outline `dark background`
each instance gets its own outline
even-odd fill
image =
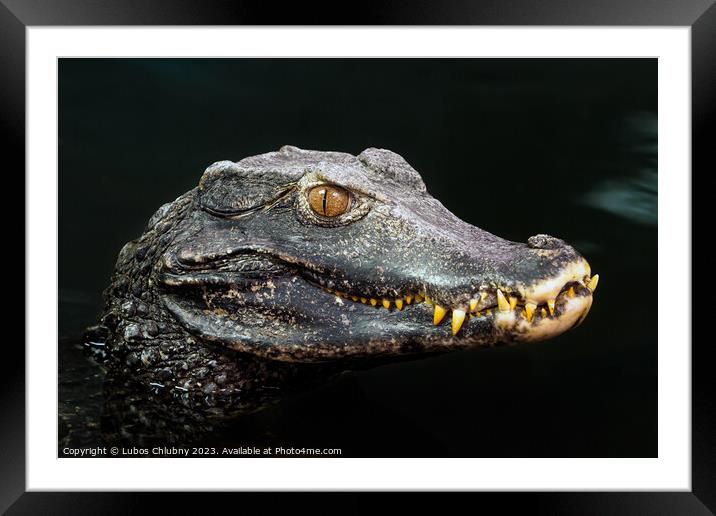
[[[138,236],[157,207],[195,186],[205,166],[222,159],[236,160],[291,144],[302,147],[358,153],[369,145],[398,151],[422,174],[429,191],[462,219],[503,237],[520,241],[541,231],[563,238],[583,252],[601,278],[592,312],[581,327],[555,339],[535,344],[462,352],[350,374],[314,392],[296,396],[236,423],[234,430],[239,443],[277,441],[286,446],[341,447],[347,456],[488,456],[645,457],[657,454],[656,183],[657,60],[623,59],[406,59],[185,60],[167,59],[61,59],[60,64],[59,274],[61,339],[75,336],[95,320],[117,253],[125,242]]]

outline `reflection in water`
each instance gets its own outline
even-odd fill
[[[69,339],[61,339],[59,343],[58,364],[59,368],[58,389],[58,424],[59,450],[68,447],[91,447],[103,444],[101,437],[101,416],[104,409],[103,385],[106,372],[99,364],[102,359],[102,351],[97,347],[85,350],[81,342]]]
[[[227,420],[240,414],[248,413],[268,405],[269,401],[262,399],[243,404],[230,415],[217,408],[201,412],[195,410],[178,395],[173,395],[173,400],[168,400],[166,395],[153,385],[141,385],[105,366],[106,357],[101,342],[83,342],[71,339],[60,341],[59,367],[62,372],[59,378],[59,402],[58,406],[59,426],[59,449],[118,445],[147,447],[159,445],[190,444],[202,439],[208,434],[215,440],[221,439],[221,432]]]
[[[657,170],[642,170],[636,178],[627,178],[620,180],[611,180],[603,182],[587,195],[585,200],[587,204],[596,207],[641,224],[657,225]]]
[[[584,202],[593,207],[601,209],[640,224],[657,225],[657,118],[655,113],[639,113],[627,116],[620,135],[621,142],[624,146],[625,162],[635,164],[636,175],[629,175],[628,169],[623,176],[605,180],[597,184],[595,188],[585,196]]]

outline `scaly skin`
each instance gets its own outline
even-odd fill
[[[159,209],[140,238],[127,244],[120,253],[110,287],[105,292],[106,305],[100,326],[92,331],[105,339],[113,377],[130,378],[150,391],[181,400],[187,407],[219,407],[228,412],[258,405],[277,394],[305,386],[346,368],[365,367],[383,359],[397,359],[464,348],[545,339],[581,323],[588,312],[598,277],[592,277],[587,261],[563,241],[546,235],[533,236],[524,244],[507,241],[460,220],[428,194],[418,173],[398,155],[386,150],[368,149],[358,156],[285,147],[280,151],[247,158],[239,162],[217,162],[207,169],[197,187]],[[308,193],[315,187],[328,184],[343,188],[351,198],[346,212],[332,218],[317,214],[310,205]]]

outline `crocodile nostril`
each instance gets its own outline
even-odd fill
[[[557,249],[562,248],[567,246],[563,240],[544,234],[539,234],[531,237],[527,240],[528,246],[535,249]]]

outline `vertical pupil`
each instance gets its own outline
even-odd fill
[[[318,186],[310,190],[308,195],[308,199],[311,209],[317,214],[328,217],[336,217],[346,212],[350,199],[347,192],[337,187],[325,186],[320,187]]]

